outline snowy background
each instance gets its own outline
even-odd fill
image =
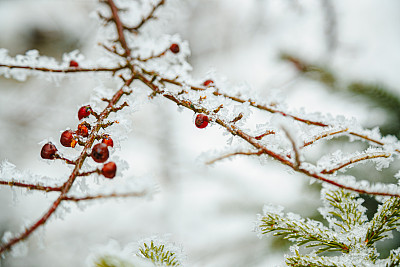
[[[187,110],[181,111],[169,100],[154,100],[132,108],[136,111],[132,116],[132,130],[125,140],[118,140],[114,154],[128,162],[130,168],[108,184],[127,179],[157,183],[158,192],[150,199],[130,199],[97,201],[70,205],[70,210],[52,219],[25,242],[28,249],[24,257],[8,257],[0,260],[1,266],[86,266],[88,257],[98,247],[107,245],[110,240],[117,240],[121,246],[155,235],[171,234],[169,239],[183,247],[187,266],[272,266],[282,263],[285,246],[271,238],[259,239],[252,230],[257,216],[265,203],[278,204],[305,216],[315,216],[316,208],[320,206],[318,190],[308,185],[309,178],[289,172],[285,167],[270,161],[239,157],[206,167],[203,159],[222,154],[230,138],[216,125],[200,130],[193,125],[193,113]],[[176,33],[189,42],[192,54],[189,60],[193,67],[193,76],[198,78],[213,77],[227,80],[233,84],[247,84],[262,97],[273,92],[284,98],[289,107],[355,117],[365,126],[370,127],[382,124],[388,117],[384,110],[370,105],[358,97],[332,92],[322,84],[302,77],[292,65],[279,59],[279,55],[285,52],[331,68],[343,83],[354,81],[383,83],[397,94],[400,82],[400,2],[395,0],[342,1],[244,0],[176,0],[159,15],[164,19],[159,30],[172,34]],[[103,80],[83,74],[62,80],[59,84],[33,77],[22,83],[0,77],[0,162],[7,160],[16,165],[18,170],[61,179],[68,177],[70,169],[59,162],[50,164],[40,159],[40,142],[46,139],[58,141],[61,131],[77,126],[77,109],[89,101],[94,89]],[[61,59],[64,53],[79,49],[87,58],[95,60],[99,49],[95,50],[98,25],[92,14],[96,7],[96,1],[2,0],[0,4],[0,47],[6,48],[12,56],[37,48],[41,54]],[[19,232],[24,225],[29,225],[42,215],[57,195],[52,193],[33,192],[0,186],[0,235],[6,231]],[[141,90],[137,96],[146,99],[146,90]]]

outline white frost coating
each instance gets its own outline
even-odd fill
[[[139,247],[143,247],[144,242],[148,245],[150,245],[152,241],[154,245],[155,246],[159,246],[163,245],[164,247],[164,251],[169,251],[173,253],[176,258],[178,262],[182,263],[185,261],[186,257],[182,246],[170,241],[171,234],[165,234],[163,235],[155,235],[139,240],[135,245],[134,243],[130,244],[131,249],[135,251],[138,251]]]
[[[120,266],[122,261],[123,266],[128,266],[124,264],[131,264],[132,266],[149,267],[154,267],[153,263],[140,257],[136,255],[136,251],[132,250],[131,246],[129,245],[122,247],[120,245],[116,240],[110,240],[107,245],[103,246],[99,246],[92,249],[89,255],[86,260],[86,266],[90,267],[94,266],[94,263],[101,258],[105,257],[109,266]]]
[[[0,164],[0,180],[10,182],[19,182],[29,184],[44,186],[59,186],[60,180],[53,177],[52,178],[44,176],[33,174],[29,171],[26,170],[22,171],[17,170],[15,165],[11,163],[4,159]]]
[[[21,241],[23,242],[19,242],[12,247],[10,252],[9,252],[12,257],[24,257],[27,255],[28,251],[28,247],[26,243],[26,242]],[[10,231],[6,231],[3,235],[2,239],[2,243],[4,244],[7,243],[15,237]],[[2,257],[6,256],[3,253]]]
[[[393,160],[393,154],[387,151],[382,148],[376,147],[370,147],[362,152],[357,151],[353,153],[349,154],[344,154],[341,150],[337,150],[336,152],[326,155],[320,158],[317,163],[317,169],[320,171],[327,171],[335,169],[340,167],[339,171],[344,172],[348,168],[354,167],[357,164],[361,164],[370,161],[374,162],[378,171],[388,167]],[[343,166],[348,163],[352,163],[345,166]]]

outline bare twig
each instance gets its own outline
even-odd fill
[[[332,174],[337,171],[349,165],[359,162],[371,159],[380,158],[388,158],[392,155],[388,153],[370,153],[372,154],[368,154],[362,155],[352,158],[336,167],[328,170],[322,170],[321,173],[326,174]]]
[[[224,159],[227,158],[238,155],[249,155],[247,156],[254,155],[259,155],[263,154],[263,151],[259,150],[261,151],[255,152],[236,152],[227,154],[214,159],[207,162],[205,163],[208,165],[210,165],[216,162]]]
[[[61,187],[55,187],[45,186],[37,184],[32,184],[19,182],[13,181],[0,181],[0,184],[5,185],[20,187],[29,189],[30,190],[37,190],[49,192],[52,191],[61,191]]]
[[[140,197],[145,196],[147,192],[143,191],[144,192],[140,192],[120,193],[114,193],[106,195],[103,194],[91,196],[77,197],[64,196],[63,200],[76,202],[83,201],[99,199],[116,198],[121,198],[136,197]]]

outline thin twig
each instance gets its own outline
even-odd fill
[[[299,151],[296,143],[293,137],[289,131],[284,127],[281,127],[287,138],[288,138],[291,143],[295,157],[295,163],[294,168],[296,169],[300,167],[301,163],[301,161]]]
[[[61,191],[61,187],[57,187],[45,186],[37,184],[32,184],[19,182],[13,181],[0,181],[0,184],[4,185],[8,185],[12,187],[14,186],[19,187],[26,188],[30,190],[37,190],[49,192],[52,191]]]
[[[0,64],[0,68],[1,67],[12,69],[22,69],[39,71],[43,72],[60,73],[69,73],[90,72],[115,72],[122,69],[126,68],[126,66],[122,66],[107,68],[108,67],[88,68],[84,68],[76,67],[72,68],[72,67],[56,69],[56,68],[39,67],[25,66],[18,65]]]
[[[99,195],[90,196],[78,197],[74,197],[66,196],[62,199],[68,201],[72,201],[76,202],[90,200],[100,199],[113,198],[118,198],[137,197],[141,197],[146,195],[146,193],[144,190],[143,192],[139,192],[121,193],[114,193],[106,195],[101,194]]]
[[[350,159],[346,162],[342,163],[338,166],[329,170],[322,170],[321,173],[326,174],[332,174],[337,171],[351,164],[371,159],[380,158],[388,158],[392,155],[387,153],[383,153],[377,154],[378,153],[373,153],[371,154],[361,155]]]
[[[154,15],[155,11],[160,7],[165,4],[165,0],[161,0],[156,6],[155,4],[149,14],[145,17],[143,17],[139,24],[134,27],[128,27],[124,26],[124,29],[137,33],[142,26],[147,22],[152,19],[153,19],[157,18]]]
[[[238,155],[249,155],[247,156],[254,155],[259,155],[263,154],[263,151],[260,151],[256,152],[236,152],[227,154],[214,159],[207,162],[205,163],[208,165],[214,164],[216,162],[224,159],[227,158]]]

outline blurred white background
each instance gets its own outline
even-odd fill
[[[271,238],[259,239],[253,231],[253,224],[265,203],[279,204],[294,212],[307,216],[314,216],[319,203],[319,192],[308,185],[308,178],[288,171],[285,167],[273,162],[261,162],[257,159],[238,157],[206,167],[200,155],[216,150],[215,155],[223,154],[229,136],[223,135],[224,130],[215,125],[200,131],[194,126],[192,111],[179,112],[174,104],[165,99],[138,107],[133,116],[133,129],[128,138],[117,143],[118,147],[114,153],[128,162],[130,167],[119,179],[153,179],[160,191],[151,199],[133,199],[95,201],[85,204],[83,210],[71,204],[71,209],[62,219],[54,218],[27,240],[28,251],[25,257],[8,257],[0,260],[1,266],[85,266],[87,258],[94,248],[107,244],[111,238],[117,240],[122,246],[153,235],[171,233],[171,241],[183,245],[187,266],[272,266],[282,263],[285,246]],[[194,69],[193,77],[205,78],[212,69],[233,83],[248,83],[256,93],[264,97],[274,89],[285,97],[289,107],[354,116],[367,127],[381,124],[388,117],[382,109],[372,107],[358,98],[331,92],[325,85],[301,76],[292,65],[279,59],[279,54],[285,52],[331,68],[342,82],[359,81],[385,83],[397,95],[400,82],[400,2],[395,0],[338,1],[328,0],[188,0],[173,1],[174,11],[159,15],[170,19],[161,25],[166,33],[178,33],[189,42],[192,54],[189,60]],[[47,176],[68,177],[70,170],[60,163],[47,164],[39,156],[41,147],[38,143],[47,138],[57,140],[64,129],[77,127],[77,109],[89,101],[93,89],[101,80],[89,75],[78,75],[59,84],[31,77],[25,82],[18,82],[0,77],[0,161],[7,160],[20,169]],[[93,50],[98,23],[88,15],[95,11],[96,1],[0,0],[0,47],[6,48],[12,56],[36,48],[43,54],[61,59],[63,53],[78,49],[89,58],[98,56]],[[26,223],[30,224],[42,215],[55,198],[57,194],[36,192],[26,194],[26,190],[0,186],[0,235],[6,231],[19,232]]]

